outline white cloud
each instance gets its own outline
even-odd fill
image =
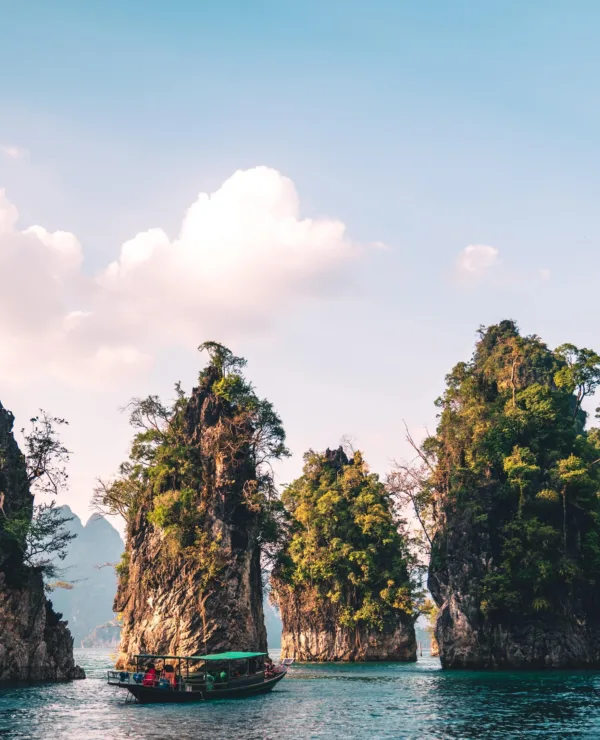
[[[16,228],[17,211],[0,192],[0,377],[8,379],[36,373],[50,373],[68,380],[108,382],[111,374],[142,369],[160,347],[174,342],[193,348],[206,338],[228,338],[232,333],[268,326],[306,297],[331,295],[347,282],[349,266],[362,249],[348,240],[344,224],[335,219],[301,219],[299,199],[293,182],[273,169],[262,167],[234,173],[214,194],[201,193],[185,215],[178,237],[171,239],[158,227],[138,234],[122,245],[119,258],[91,278],[82,273],[83,250],[74,234],[49,231],[37,225],[21,231]]]
[[[541,268],[539,271],[539,276],[541,280],[545,282],[546,281],[550,280],[551,276],[551,270],[548,268]]]
[[[29,154],[28,150],[14,145],[0,145],[0,153],[6,158],[10,160],[16,161],[26,159],[28,158]]]
[[[457,261],[457,270],[460,275],[473,278],[481,277],[490,271],[493,267],[499,263],[499,251],[495,247],[481,244],[471,245],[464,248],[459,255]]]

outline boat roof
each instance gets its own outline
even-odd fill
[[[134,658],[153,659],[191,660],[204,660],[209,661],[230,660],[245,659],[268,655],[264,652],[243,652],[229,651],[227,652],[205,655],[180,656],[172,655],[150,654],[139,654],[134,656]]]
[[[219,653],[209,655],[199,656],[205,660],[229,660],[244,659],[263,656],[267,655],[267,653],[261,652],[242,652],[231,651],[227,652]]]

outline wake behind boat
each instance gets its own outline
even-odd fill
[[[135,655],[135,671],[108,671],[108,684],[128,690],[139,703],[150,703],[202,701],[208,699],[239,698],[267,693],[284,677],[293,660],[288,658],[275,667],[265,652],[226,652],[200,656]]]

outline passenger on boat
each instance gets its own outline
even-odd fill
[[[144,686],[154,686],[155,683],[158,677],[154,664],[150,663],[147,667],[142,684]]]
[[[176,674],[173,665],[165,665],[164,670],[164,677],[168,680],[171,687],[175,688],[177,680]]]
[[[269,658],[271,657],[267,657],[265,660],[265,677],[269,677],[273,675],[274,675],[274,666],[273,661]]]

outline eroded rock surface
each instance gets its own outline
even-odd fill
[[[0,513],[0,684],[42,681],[64,681],[85,677],[84,671],[74,664],[73,641],[66,623],[52,608],[51,602],[45,597],[42,575],[24,564],[21,549],[6,529],[6,523],[15,517],[32,516],[33,498],[30,492],[26,472],[25,461],[12,434],[13,416],[0,404]]]
[[[441,663],[445,668],[496,669],[596,668],[600,666],[600,631],[598,581],[600,577],[599,474],[600,432],[586,427],[587,415],[580,405],[586,390],[581,384],[599,376],[600,358],[593,351],[566,344],[552,351],[536,335],[522,336],[512,320],[481,330],[472,360],[458,363],[447,377],[447,388],[437,403],[440,413],[436,436],[428,439],[422,451],[430,466],[435,532],[432,543],[428,587],[439,609],[436,628]]]
[[[282,658],[293,658],[300,662],[332,662],[391,661],[408,662],[417,660],[417,646],[413,622],[409,619],[389,621],[381,631],[364,627],[351,629],[345,628],[339,625],[339,620],[332,615],[326,615],[307,608],[306,595],[302,594],[302,604],[292,596],[280,599],[284,629],[282,635]]]
[[[133,655],[141,653],[190,655],[231,650],[254,651],[268,648],[264,621],[259,538],[261,525],[261,512],[248,501],[248,492],[256,490],[257,471],[248,447],[238,442],[244,432],[233,419],[230,404],[212,391],[213,384],[221,377],[216,368],[210,368],[201,375],[201,384],[193,390],[184,412],[184,443],[198,471],[192,495],[198,516],[197,525],[201,533],[185,552],[173,554],[169,533],[149,520],[157,496],[148,495],[130,525],[126,546],[127,573],[121,576],[115,607],[122,615],[122,632],[118,666],[130,665]],[[210,546],[216,547],[219,567],[214,577],[208,577],[206,565]]]

